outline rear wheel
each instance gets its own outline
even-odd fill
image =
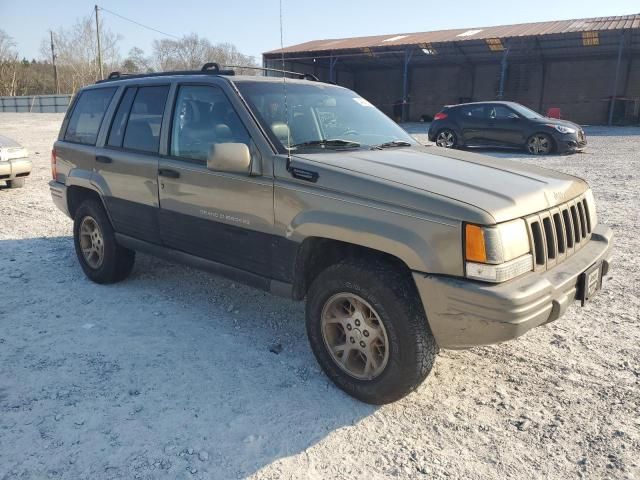
[[[116,243],[114,231],[103,207],[98,201],[91,199],[83,202],[78,208],[74,217],[74,243],[78,259],[83,270],[89,279],[97,283],[114,283],[122,280],[130,274],[135,261],[135,252],[121,246]]]
[[[449,148],[454,148],[457,143],[457,138],[455,132],[449,129],[444,129],[439,131],[436,137],[436,145],[440,147]]]
[[[528,152],[534,155],[545,155],[551,153],[553,149],[553,141],[549,135],[542,133],[536,133],[529,138],[527,142],[527,148]]]
[[[17,179],[10,180],[6,182],[9,189],[10,188],[22,188],[25,184],[25,178],[15,178]]]
[[[398,400],[417,388],[430,372],[436,358],[437,348],[416,289],[408,275],[389,263],[377,260],[367,262],[351,260],[329,267],[316,278],[308,292],[306,315],[307,332],[311,346],[320,365],[332,381],[347,393],[362,401],[373,404],[384,404]]]

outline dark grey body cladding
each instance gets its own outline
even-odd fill
[[[111,197],[104,197],[105,203],[119,240],[125,246],[207,270],[216,272],[256,287],[271,290],[271,281],[287,284],[293,284],[295,262],[299,244],[285,238],[206,219],[199,218]],[[160,230],[160,223],[171,227]],[[246,279],[240,278],[246,275]]]

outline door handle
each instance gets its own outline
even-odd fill
[[[158,172],[159,176],[161,176],[169,178],[178,178],[180,177],[180,173],[178,171],[170,169],[159,169]]]
[[[97,157],[96,155],[96,162],[108,164],[108,163],[112,163],[112,159],[110,157],[98,155]]]

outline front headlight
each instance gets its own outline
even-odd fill
[[[527,272],[533,270],[533,259],[526,224],[522,218],[494,226],[486,227],[470,224],[465,224],[465,257],[466,274],[468,278],[492,282],[500,282],[508,280]]]
[[[569,127],[562,125],[561,125],[550,124],[546,125],[556,129],[559,133],[564,134],[573,134],[577,132],[576,128]]]

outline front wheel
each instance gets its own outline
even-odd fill
[[[449,129],[444,129],[439,131],[436,137],[436,145],[440,147],[447,148],[454,148],[457,143],[457,138],[455,132]]]
[[[528,139],[527,144],[527,148],[528,152],[534,155],[545,155],[550,153],[553,149],[553,141],[549,135],[542,133],[538,133],[533,135]]]
[[[329,267],[318,276],[309,289],[306,310],[306,324],[308,337],[314,353],[320,365],[328,376],[338,387],[359,400],[373,404],[384,404],[398,400],[417,388],[426,378],[433,366],[437,353],[436,343],[428,325],[424,310],[409,274],[383,261],[376,260],[368,262],[351,260]]]

